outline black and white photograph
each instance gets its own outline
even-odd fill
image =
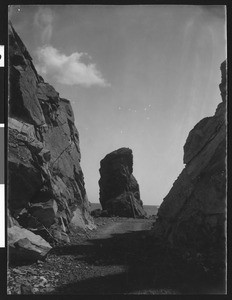
[[[31,5],[15,5],[8,5],[8,61],[7,146],[6,210],[7,228],[7,295],[186,295],[227,294],[227,34],[227,5],[167,5],[163,4],[139,5]]]

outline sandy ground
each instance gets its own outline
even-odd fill
[[[159,244],[152,238],[150,230],[155,220],[141,219],[113,218],[96,218],[97,229],[87,233],[73,232],[71,236],[71,244],[54,248],[48,255],[45,261],[26,266],[11,266],[8,271],[8,294],[88,294],[184,294],[213,294],[223,293],[222,288],[217,286],[213,283],[208,281],[204,283],[204,278],[199,277],[199,273],[189,269],[169,253],[166,248]]]

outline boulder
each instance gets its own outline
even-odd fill
[[[108,214],[107,210],[96,209],[92,211],[91,212],[91,216],[96,217],[94,218],[103,217],[108,217]]]
[[[100,177],[99,183],[100,191],[100,202],[103,209],[107,211],[109,215],[112,215],[124,217],[145,217],[146,213],[143,208],[143,203],[140,196],[139,186],[135,178],[132,173],[133,171],[133,159],[132,150],[128,148],[121,148],[117,150],[110,153],[103,158],[100,163]]]
[[[200,252],[204,253],[209,261],[212,257],[213,264],[221,261],[224,266],[225,252],[225,237],[226,201],[226,96],[226,61],[221,65],[222,77],[222,82],[220,86],[223,101],[218,106],[214,115],[203,119],[191,130],[184,146],[184,159],[185,167],[173,185],[170,191],[163,201],[158,211],[158,219],[155,224],[154,229],[154,234],[163,238],[172,246],[183,250],[187,249],[191,251]]]
[[[91,212],[91,216],[96,217],[94,218],[101,217],[102,210],[100,209],[96,209],[92,211]]]
[[[17,220],[12,217],[9,212],[9,209],[7,209],[7,227],[11,227],[16,226],[20,227],[20,226]]]
[[[42,223],[45,227],[49,228],[55,221],[56,216],[58,211],[58,207],[56,201],[52,199],[51,200],[41,203],[35,203],[31,204],[30,211],[31,215],[32,215],[38,219],[38,221]]]
[[[79,223],[82,228],[94,227],[86,192],[84,178],[80,164],[81,155],[79,145],[79,134],[75,124],[74,114],[69,100],[60,97],[58,92],[38,74],[33,64],[32,59],[25,46],[11,24],[9,24],[9,112],[8,135],[8,182],[9,186],[8,193],[8,205],[10,214],[22,226],[36,230],[36,226],[41,227],[41,224],[63,240],[67,240],[67,234],[69,225],[73,220],[77,228]],[[78,208],[78,214],[75,213]]]
[[[48,242],[47,242],[41,237],[24,228],[21,228],[17,226],[13,226],[8,229],[8,234],[9,256],[9,261],[15,263],[33,262],[39,260],[43,260],[51,249],[52,248]]]

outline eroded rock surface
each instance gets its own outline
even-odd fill
[[[226,60],[221,64],[222,80],[221,85],[219,85],[223,101],[218,106],[214,116],[205,118],[198,123],[190,132],[184,147],[184,162],[186,165],[182,172],[174,183],[170,191],[163,201],[158,211],[158,219],[155,225],[155,234],[162,236],[173,246],[204,253],[207,259],[211,259],[214,263],[220,260],[224,262],[225,234],[226,198],[226,100],[227,96],[226,91]]]
[[[74,123],[74,115],[69,101],[59,97],[59,93],[39,76],[33,64],[32,59],[21,39],[10,24],[9,29],[9,84],[10,88],[8,134],[8,168],[9,172],[8,181],[8,205],[11,218],[16,219],[21,226],[41,234],[47,230],[57,240],[69,241],[68,233],[71,226],[93,229],[94,225],[89,213],[89,204],[86,193],[84,179],[80,163],[81,156],[79,145],[79,135]]]
[[[100,165],[100,173],[101,177],[99,181],[100,193],[100,202],[102,206],[102,209],[107,211],[109,215],[114,215],[124,217],[145,217],[146,213],[143,208],[143,204],[140,195],[139,186],[135,178],[132,173],[133,171],[133,159],[132,150],[128,148],[121,148],[117,150],[112,152],[105,156],[105,158],[101,160]]]

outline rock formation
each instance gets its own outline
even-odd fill
[[[9,254],[12,262],[31,262],[44,259],[46,255],[50,250],[52,248],[48,242],[47,242],[41,237],[24,228],[21,228],[17,226],[13,226],[8,229],[8,236]]]
[[[105,158],[101,160],[100,165],[100,178],[99,182],[100,192],[100,202],[102,206],[102,209],[107,211],[109,215],[114,215],[124,217],[145,217],[146,213],[143,208],[143,204],[140,195],[139,186],[135,178],[132,173],[133,171],[133,159],[132,150],[128,148],[121,148],[105,156]]]
[[[8,133],[8,206],[11,218],[16,219],[21,226],[42,235],[49,231],[49,236],[57,240],[69,241],[68,233],[70,226],[75,226],[85,228],[95,227],[89,213],[89,204],[86,193],[83,175],[80,165],[79,135],[74,123],[74,115],[69,101],[59,97],[59,93],[38,74],[33,64],[32,59],[21,39],[10,23],[9,28],[9,110]]]
[[[184,146],[184,162],[186,165],[182,172],[174,183],[170,191],[163,201],[158,211],[158,220],[155,225],[154,233],[163,237],[173,246],[194,251],[199,251],[205,253],[205,257],[215,262],[215,258],[223,260],[224,255],[225,241],[226,177],[226,103],[227,93],[226,78],[227,74],[226,67],[226,60],[221,64],[222,80],[219,86],[221,91],[222,101],[217,108],[214,116],[204,118],[191,130]]]
[[[109,215],[107,211],[107,210],[96,209],[92,211],[91,212],[91,216],[96,217],[94,218],[103,217],[108,217]]]

